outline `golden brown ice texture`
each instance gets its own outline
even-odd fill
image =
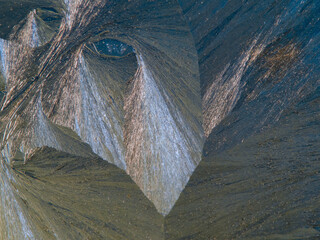
[[[161,214],[165,215],[169,212],[201,158],[202,140],[200,89],[196,54],[192,38],[181,14],[179,6],[174,2],[159,1],[155,3],[142,1],[117,3],[113,6],[109,1],[83,1],[66,2],[66,16],[62,20],[60,28],[47,33],[49,27],[38,15],[39,9],[33,10],[7,40],[0,39],[1,71],[6,92],[2,104],[2,178],[1,185],[3,192],[1,205],[2,209],[1,225],[4,229],[3,238],[41,238],[43,232],[36,225],[39,220],[32,219],[34,212],[43,210],[28,211],[28,196],[22,197],[27,188],[23,187],[23,182],[19,181],[20,192],[15,191],[16,171],[11,169],[14,162],[23,161],[28,165],[35,154],[39,154],[39,147],[47,146],[78,157],[82,161],[88,161],[97,156],[114,164],[128,173]],[[132,45],[136,52],[119,58],[102,55],[87,48],[88,44],[105,38],[114,38]],[[67,234],[53,227],[49,231],[51,236]],[[95,198],[108,202],[108,198],[97,190]],[[143,10],[137,18],[134,9],[140,9],[143,4]],[[97,174],[92,170],[87,172],[89,176]],[[119,177],[124,177],[124,173],[119,169]],[[79,195],[70,193],[71,198]],[[57,202],[60,207],[65,203]],[[35,189],[35,194],[42,193]]]

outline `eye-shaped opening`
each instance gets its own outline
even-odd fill
[[[86,45],[89,50],[95,53],[105,57],[124,57],[132,53],[134,53],[134,48],[131,46],[125,43],[115,39],[105,39],[95,42],[91,42]]]
[[[37,16],[48,26],[52,29],[50,30],[58,31],[59,28],[63,17],[63,13],[62,13],[61,9],[53,7],[44,7],[40,8],[37,8],[36,11]]]

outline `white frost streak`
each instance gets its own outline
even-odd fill
[[[32,36],[31,47],[36,47],[40,46],[40,40],[38,32],[38,30],[35,17],[35,11],[32,12],[31,20],[30,23],[31,21]]]
[[[6,231],[6,236],[1,234],[5,234],[5,233],[0,233],[0,238],[7,239],[22,239],[31,240],[35,239],[30,227],[14,195],[14,191],[11,186],[10,182],[13,178],[8,170],[6,164],[2,161],[7,157],[3,155],[0,163],[0,192],[1,190],[0,199],[0,210],[0,220],[4,218],[7,227]]]
[[[151,73],[146,66],[141,56],[138,59],[141,71],[137,73],[133,90],[133,95],[128,98],[126,110],[130,109],[129,105],[133,106],[131,115],[132,119],[128,119],[131,123],[132,130],[127,145],[127,159],[133,166],[128,172],[142,189],[145,194],[155,205],[159,212],[164,215],[168,214],[181,193],[200,159],[201,145],[201,141],[196,139],[188,126],[187,122],[182,120],[179,111],[175,108],[175,115],[172,114]],[[140,162],[137,166],[136,162]],[[178,122],[181,128],[177,125]]]
[[[205,134],[207,138],[212,131],[215,126],[216,126],[231,112],[235,105],[239,97],[240,87],[240,82],[244,74],[253,61],[254,62],[257,57],[263,49],[263,46],[259,46],[255,49],[254,49],[257,43],[255,39],[249,48],[240,58],[236,67],[233,65],[228,64],[225,68],[217,77],[212,84],[208,89],[205,94],[202,101],[203,108],[204,128]]]
[[[102,6],[105,2],[101,0],[92,1],[88,0],[64,0],[65,3],[67,8],[66,17],[66,23],[70,30],[75,24],[77,24],[79,28],[81,25],[86,25],[89,21],[90,23],[90,19],[96,16],[97,12],[92,10],[96,7]],[[88,13],[91,12],[90,17],[86,18],[77,18],[81,15],[78,14],[82,14],[85,15],[85,13]],[[79,11],[80,8],[81,10],[86,9],[83,11]]]
[[[0,52],[1,68],[1,72],[5,79],[7,79],[8,73],[8,49],[9,45],[8,41],[1,39],[0,40]]]
[[[32,149],[38,147],[47,146],[55,148],[58,150],[63,150],[56,138],[55,134],[50,122],[47,118],[45,114],[43,113],[41,101],[39,96],[38,101],[35,110],[36,111],[33,115],[36,117],[32,120],[34,126],[30,126],[33,131],[32,136],[30,136],[31,141],[32,141],[29,145],[29,149]]]
[[[75,130],[80,137],[92,147],[93,151],[104,159],[119,166],[121,168],[125,170],[126,166],[124,158],[123,133],[122,128],[115,116],[115,113],[111,106],[109,106],[107,100],[102,97],[98,88],[96,85],[93,77],[88,70],[83,55],[79,57],[80,65],[80,82],[81,106],[77,111],[75,118]]]
[[[21,41],[22,45],[27,46],[27,45],[33,48],[35,47],[39,47],[40,45],[40,39],[38,34],[38,30],[35,16],[36,12],[36,10],[34,10],[30,12],[27,18],[27,22],[23,28],[23,29],[19,35],[21,35],[19,37]]]
[[[39,37],[37,25],[35,17],[36,12],[34,11],[30,12],[27,18],[27,22],[19,33],[17,41],[8,41],[0,38],[0,62],[1,60],[0,70],[6,81],[12,76],[15,75],[20,76],[19,72],[23,68],[25,63],[24,61],[26,57],[30,55],[30,47],[32,48],[39,47],[41,43]],[[9,85],[11,83],[5,82]],[[10,91],[10,89],[7,90]]]

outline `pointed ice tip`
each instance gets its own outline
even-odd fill
[[[149,200],[151,200],[160,214],[164,216],[168,215],[184,188],[197,165],[201,161],[202,139],[202,135],[194,131],[190,126],[191,122],[186,118],[174,104],[174,101],[167,95],[166,91],[155,79],[154,74],[145,61],[142,54],[137,54],[139,68],[135,76],[132,89],[125,101],[125,106],[127,126],[125,130],[127,172],[142,190]]]
[[[28,45],[29,45],[33,48],[35,47],[39,47],[41,43],[40,42],[39,34],[38,33],[38,29],[35,16],[36,12],[36,10],[34,10],[30,12],[26,26],[22,33],[26,40]]]

